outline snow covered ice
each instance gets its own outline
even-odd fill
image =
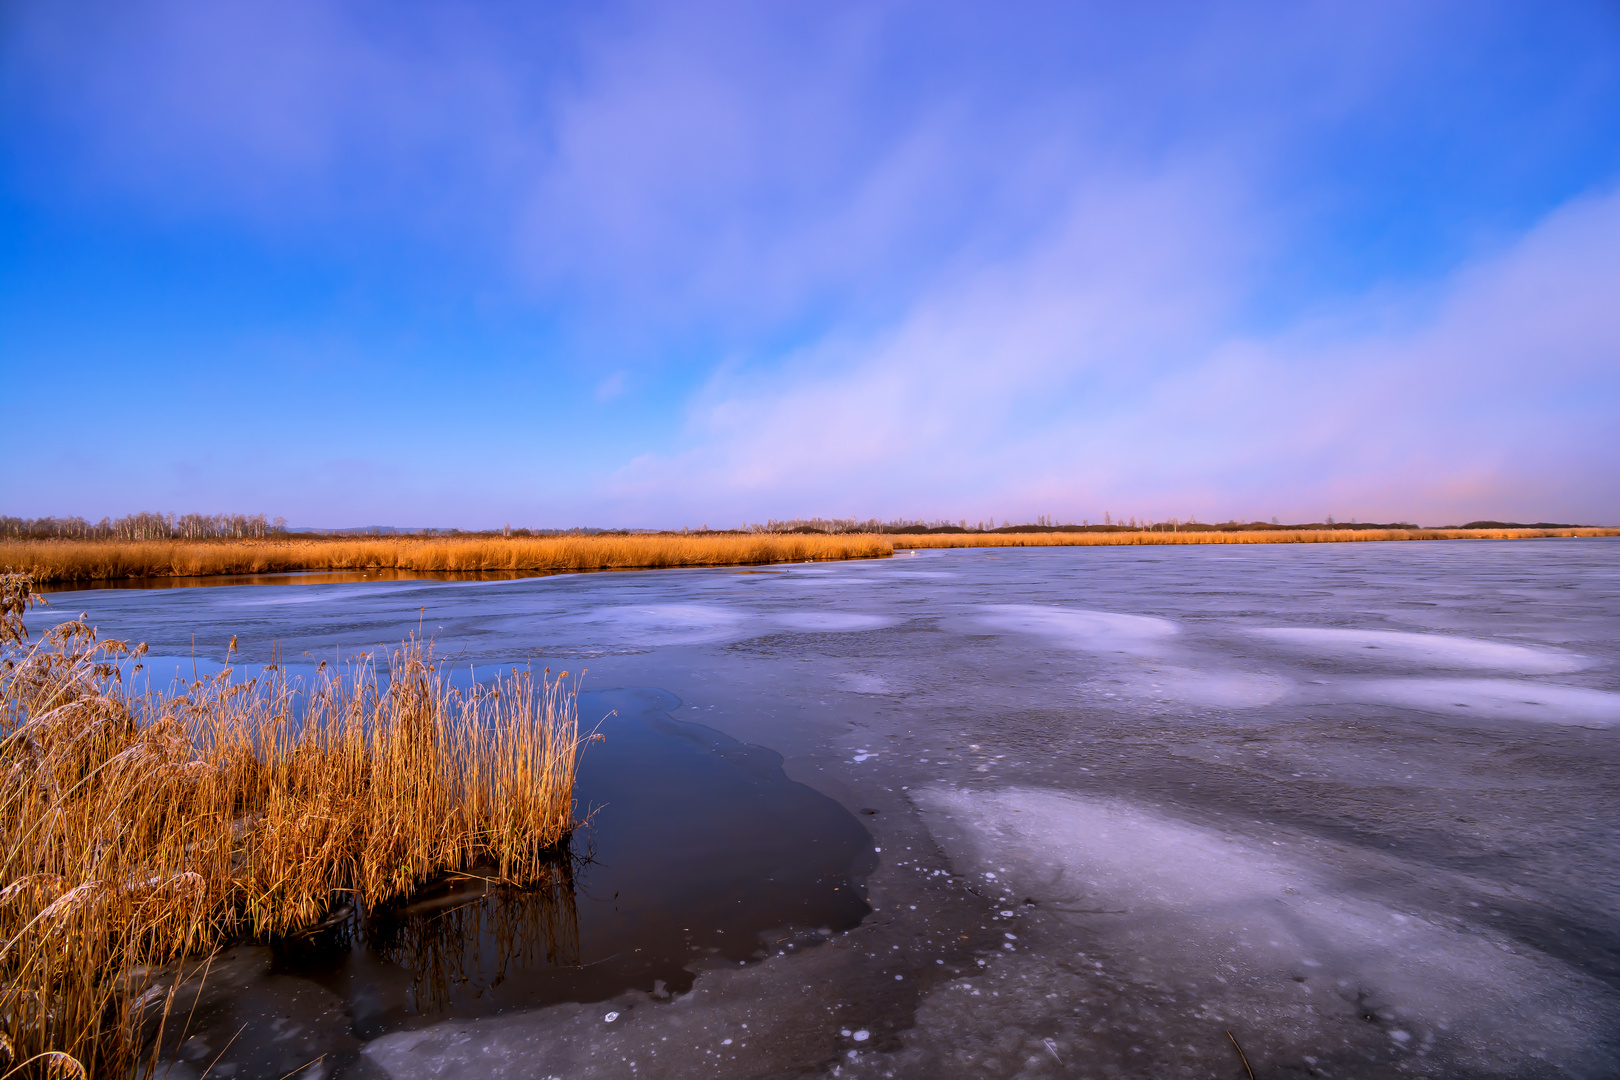
[[[1128,974],[1122,995],[1157,997],[1161,1036],[1168,1042],[1201,1023],[1252,1023],[1257,1014],[1267,1017],[1268,1035],[1297,1060],[1356,1054],[1380,1033],[1401,1051],[1430,1051],[1441,1042],[1470,1073],[1512,1070],[1512,1061],[1491,1051],[1497,1043],[1534,1058],[1597,1069],[1604,1059],[1589,1054],[1589,1042],[1615,1020],[1600,983],[1486,928],[1472,928],[1405,898],[1372,897],[1344,870],[1358,855],[1302,836],[1266,841],[1176,819],[1139,804],[1021,788],[983,793],[930,788],[916,797],[958,867],[1007,866],[996,882],[1004,895],[1034,900],[1044,917],[1031,935],[1060,956],[1118,958]]]

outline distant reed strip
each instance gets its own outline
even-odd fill
[[[883,537],[897,549],[1002,547],[1185,545],[1208,544],[1276,544],[1475,539],[1528,539],[1532,538],[1620,536],[1620,528],[1579,527],[1547,529],[1317,529],[1303,530],[1227,531],[1164,531],[1142,530],[1101,533],[966,533],[923,535],[892,535]]]
[[[885,557],[897,550],[931,548],[1330,543],[1389,541],[1620,536],[1620,527],[1543,528],[1172,530],[1157,526],[1108,532],[965,532],[938,534],[771,533],[589,535],[530,538],[341,538],[169,541],[0,540],[0,572],[28,573],[39,584],[285,572],[384,569],[424,572],[516,572],[543,573],[743,565]]]
[[[431,572],[509,571],[534,573],[741,565],[879,557],[893,554],[889,538],[862,535],[654,534],[531,538],[401,539],[281,539],[198,541],[0,541],[0,570],[29,574],[38,583],[379,568]]]
[[[367,908],[401,896],[441,872],[473,868],[507,882],[545,884],[558,873],[557,845],[573,830],[575,768],[582,744],[572,687],[564,679],[515,670],[492,685],[461,693],[449,688],[431,651],[412,641],[393,654],[385,681],[368,665],[295,683],[272,667],[255,679],[232,680],[230,669],[163,694],[134,694],[124,685],[145,649],[102,640],[82,621],[65,622],[31,645],[22,627],[32,588],[25,576],[0,576],[0,1073],[32,1060],[24,1076],[148,1074],[165,1025],[182,989],[182,965],[235,936],[279,935],[308,927],[343,905]]]

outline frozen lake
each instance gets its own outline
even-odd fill
[[[788,948],[771,939],[764,899],[746,949],[653,957],[615,982],[507,993],[493,1009],[374,1018],[345,985],[244,949],[228,969],[263,1037],[223,1058],[234,1077],[270,1076],[329,1053],[310,1075],[428,1077],[1040,1075],[1242,1077],[1230,1030],[1260,1076],[1616,1076],[1620,1063],[1620,540],[944,550],[861,563],[562,576],[501,581],[367,581],[56,593],[31,626],[84,612],[106,635],[150,642],[154,671],[216,668],[236,634],[241,668],[280,657],[295,666],[393,644],[420,625],[471,679],[511,664],[587,670],[584,719],[611,706],[719,754],[758,755],[785,805],[843,807],[824,827],[842,843],[808,908],[832,930]],[[724,877],[721,825],[657,820],[676,792],[627,805],[596,851],[607,869],[646,820],[662,856]],[[688,877],[626,876],[642,911],[697,912]],[[828,890],[841,872],[866,893],[864,921]],[[198,1035],[195,1076],[231,1038],[223,1028]],[[673,962],[691,978],[649,980]]]

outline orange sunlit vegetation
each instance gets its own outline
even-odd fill
[[[393,653],[383,678],[367,663],[342,671],[326,667],[310,682],[290,680],[273,667],[244,682],[227,671],[155,694],[131,689],[144,648],[101,639],[83,621],[66,622],[31,644],[22,625],[32,587],[26,576],[0,575],[0,1040],[1,1071],[33,1059],[30,1075],[127,1075],[148,1069],[185,984],[183,967],[234,937],[278,935],[308,927],[345,905],[363,909],[401,897],[443,871],[472,871],[501,882],[543,886],[559,872],[559,846],[574,830],[574,772],[582,744],[573,685],[563,676],[518,671],[466,692],[450,688],[430,648],[411,640]]]

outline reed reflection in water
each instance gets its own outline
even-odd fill
[[[539,883],[521,888],[483,878],[461,877],[444,882],[438,896],[420,896],[398,910],[378,913],[366,925],[366,944],[379,956],[399,966],[408,976],[407,1011],[429,1015],[447,1010],[453,997],[475,997],[503,982],[513,970],[546,967],[577,967],[580,961],[580,936],[571,863],[561,859]]]
[[[358,950],[391,967],[394,985],[388,995],[406,1015],[433,1016],[452,1011],[456,1004],[478,999],[519,972],[536,972],[545,968],[569,970],[580,967],[580,926],[576,902],[573,857],[565,847],[534,883],[520,886],[497,877],[492,867],[445,876],[415,892],[409,900],[361,914],[349,908],[319,930],[280,941],[276,948],[284,965],[301,968],[343,966]]]

